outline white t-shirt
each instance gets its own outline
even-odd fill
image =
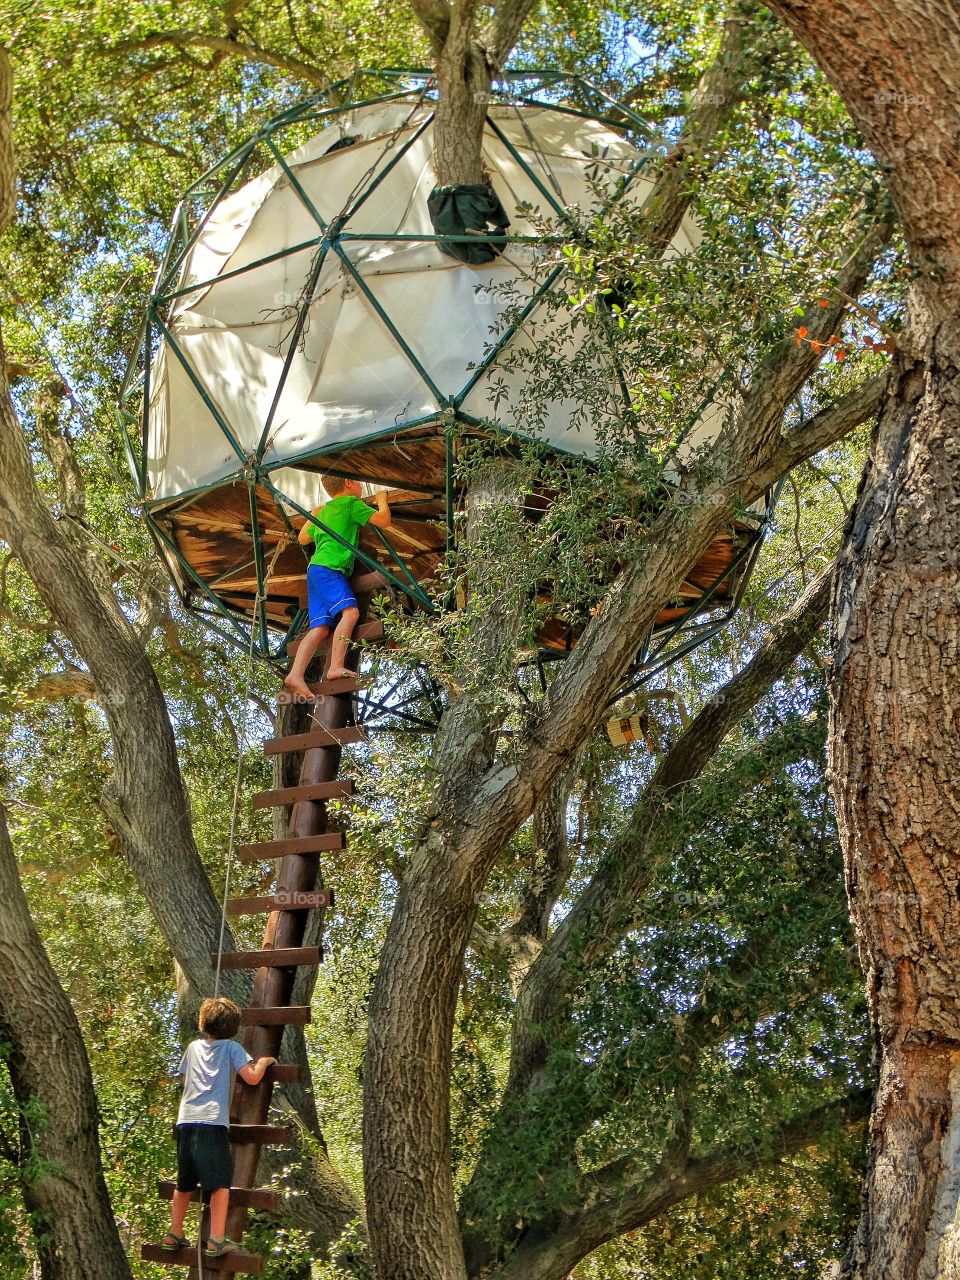
[[[188,1045],[177,1071],[184,1076],[184,1087],[177,1120],[177,1124],[203,1124],[229,1126],[230,1097],[235,1072],[253,1059],[235,1039],[215,1040],[198,1039]]]

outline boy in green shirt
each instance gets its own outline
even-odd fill
[[[314,552],[307,569],[309,629],[298,648],[293,666],[284,683],[291,692],[308,700],[315,698],[305,681],[305,672],[318,647],[329,634],[335,619],[339,618],[331,644],[326,681],[351,675],[344,665],[347,646],[359,617],[359,610],[348,581],[356,558],[351,548],[356,546],[359,528],[368,523],[381,528],[390,527],[391,514],[383,491],[376,493],[377,511],[361,500],[362,489],[359,481],[330,476],[324,479],[323,486],[332,500],[312,512],[326,526],[350,545],[345,546],[312,521],[307,521],[299,533],[299,544],[314,543]]]

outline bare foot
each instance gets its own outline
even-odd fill
[[[284,684],[288,690],[298,698],[311,702],[315,700],[315,696],[303,679],[292,672],[284,678]]]
[[[324,679],[328,681],[353,677],[355,673],[342,667],[329,670],[325,673]]]

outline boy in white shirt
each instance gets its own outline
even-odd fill
[[[172,1251],[189,1246],[182,1234],[186,1212],[197,1186],[210,1198],[210,1235],[204,1253],[218,1258],[239,1248],[238,1244],[225,1236],[233,1163],[229,1142],[229,1109],[234,1073],[249,1086],[259,1085],[267,1069],[277,1061],[272,1057],[262,1057],[255,1063],[235,1038],[241,1019],[240,1007],[226,998],[205,999],[199,1010],[199,1028],[203,1036],[187,1046],[177,1072],[185,1077],[177,1124],[178,1170],[177,1187],[173,1197],[171,1230],[163,1237],[162,1246]]]

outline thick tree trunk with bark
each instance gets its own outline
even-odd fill
[[[871,1157],[860,1227],[844,1273],[859,1280],[947,1280],[960,1276],[960,1117],[956,1068],[960,1063],[960,982],[957,850],[960,846],[960,711],[956,677],[960,640],[960,365],[960,28],[956,6],[936,0],[837,0],[827,7],[804,0],[767,0],[812,52],[844,100],[870,146],[889,170],[891,187],[917,273],[901,353],[894,362],[870,462],[847,534],[834,608],[836,652],[833,682],[832,771],[851,902],[878,1048],[879,1085],[871,1130]]]
[[[960,1278],[960,1113],[954,1105],[960,1056],[960,874],[957,864],[960,827],[960,492],[960,329],[944,323],[919,357],[898,357],[871,461],[849,531],[835,606],[836,650],[831,764],[840,826],[847,854],[847,882],[878,1044],[880,1078],[871,1136],[871,1160],[864,1213],[846,1274],[866,1280]]]
[[[113,1216],[102,1171],[96,1099],[81,1031],[75,1014],[44,949],[29,912],[3,813],[0,809],[0,1049],[9,1071],[20,1114],[20,1181],[44,1280],[129,1280],[130,1272]]]
[[[438,185],[476,184],[484,180],[481,148],[490,84],[490,69],[483,51],[470,40],[461,44],[449,38],[437,62],[437,75],[441,90],[436,109],[434,161]]]

